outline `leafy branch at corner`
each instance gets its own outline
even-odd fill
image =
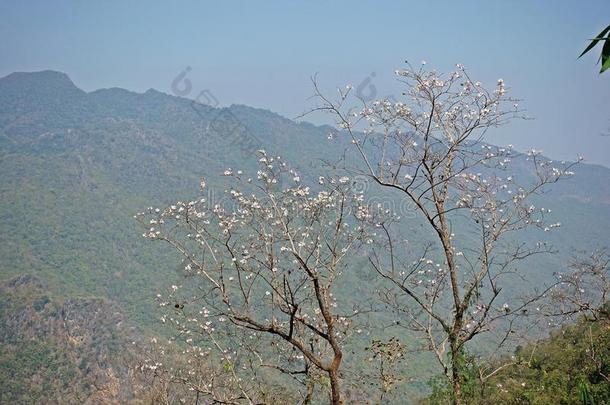
[[[603,41],[604,43],[600,57],[601,63],[602,65],[600,70],[600,74],[602,73],[610,67],[610,24],[599,34],[598,34],[596,38],[591,39],[591,42],[585,50],[581,54],[579,57],[580,58],[596,46],[599,41]]]

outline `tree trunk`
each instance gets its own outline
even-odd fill
[[[461,384],[459,372],[459,365],[453,363],[452,370],[452,377],[453,399],[453,405],[459,405],[462,403],[462,399]]]
[[[340,386],[340,382],[339,377],[337,371],[329,371],[329,375],[331,386],[331,403],[334,405],[342,405],[343,401],[341,397]]]
[[[453,399],[453,405],[460,405],[462,402],[461,377],[460,372],[463,365],[460,350],[458,347],[457,341],[452,337],[450,337],[451,357],[452,357],[451,362],[452,373],[451,377],[452,381]]]

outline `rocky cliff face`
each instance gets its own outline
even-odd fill
[[[5,384],[0,398],[1,403],[37,403],[41,401],[67,403],[123,403],[133,398],[132,379],[135,362],[134,355],[139,348],[140,339],[137,329],[129,324],[118,305],[105,299],[95,298],[76,298],[64,300],[53,298],[43,282],[34,276],[23,274],[0,284],[0,377]]]

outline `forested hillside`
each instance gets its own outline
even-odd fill
[[[134,393],[133,367],[137,363],[136,348],[140,346],[142,335],[125,317],[118,305],[103,298],[53,298],[46,284],[35,276],[24,274],[5,281],[0,286],[0,320],[2,327],[0,331],[0,376],[3,386],[0,403],[37,403],[50,401],[62,403],[113,403],[133,399]]]
[[[131,325],[145,331],[143,335],[173,333],[162,326],[154,297],[182,278],[181,259],[170,249],[145,242],[133,216],[140,211],[198,197],[201,178],[207,179],[206,197],[213,202],[225,198],[224,169],[257,172],[256,149],[265,149],[270,155],[279,154],[312,183],[331,170],[330,166],[342,158],[350,141],[340,133],[328,140],[332,128],[296,122],[264,110],[241,106],[214,108],[152,90],[139,94],[116,88],[98,90],[88,93],[81,90],[63,73],[47,71],[32,73],[15,73],[0,79],[0,274],[4,281],[1,311],[3,319],[1,348],[2,383],[9,391],[3,399],[40,398],[41,393],[25,392],[24,380],[50,384],[49,369],[65,369],[59,392],[70,389],[70,382],[85,375],[107,373],[112,356],[120,356],[135,330],[122,325]],[[581,163],[573,177],[555,185],[535,203],[550,209],[561,227],[557,232],[528,234],[525,239],[533,241],[545,238],[559,253],[529,261],[529,282],[542,284],[554,278],[554,273],[566,271],[567,258],[578,251],[605,245],[610,238],[610,168]],[[348,275],[343,294],[351,299],[366,297],[371,277],[363,265]],[[421,371],[405,387],[423,393],[434,367],[423,357],[406,365],[408,369]],[[96,325],[105,330],[89,329],[87,333],[57,332],[58,313],[67,312],[77,317],[75,324]],[[414,243],[423,243],[427,235],[419,233],[420,219],[414,216],[406,231],[413,231]],[[100,352],[89,354],[91,340],[103,344]],[[518,174],[528,176],[527,169],[516,157]],[[5,371],[11,369],[24,370],[17,379]],[[97,364],[89,371],[87,361]],[[110,318],[98,319],[104,313]]]

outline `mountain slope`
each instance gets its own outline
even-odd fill
[[[96,298],[81,298],[61,300],[50,298],[45,284],[35,276],[24,274],[0,284],[0,323],[4,326],[0,332],[0,379],[3,387],[0,399],[1,403],[37,403],[44,402],[81,403],[111,403],[124,402],[133,396],[130,384],[126,384],[134,357],[133,342],[139,341],[140,334],[126,319],[117,305],[107,300]]]
[[[223,198],[224,182],[221,173],[226,168],[256,170],[255,150],[262,148],[278,154],[300,170],[303,179],[315,179],[324,172],[323,161],[336,162],[349,144],[342,138],[330,141],[326,137],[331,128],[295,122],[265,110],[241,106],[217,109],[151,90],[141,94],[115,88],[87,93],[78,89],[64,73],[45,71],[33,73],[15,73],[0,79],[0,264],[0,279],[7,279],[24,272],[33,274],[49,287],[49,299],[83,296],[95,296],[114,301],[139,326],[149,328],[157,326],[154,298],[158,290],[166,287],[180,277],[178,256],[158,244],[153,246],[142,239],[132,215],[149,206],[163,206],[176,199],[196,197],[201,176],[207,179],[210,200],[219,201]],[[555,219],[562,222],[562,230],[550,235],[530,234],[527,238],[547,237],[562,253],[531,262],[532,280],[542,283],[552,277],[553,272],[565,270],[565,262],[572,252],[605,244],[610,240],[610,169],[600,166],[582,164],[574,177],[559,184],[536,202],[554,210]],[[368,275],[356,273],[347,283],[355,298],[364,292]],[[415,218],[408,226],[416,230],[419,224]]]

